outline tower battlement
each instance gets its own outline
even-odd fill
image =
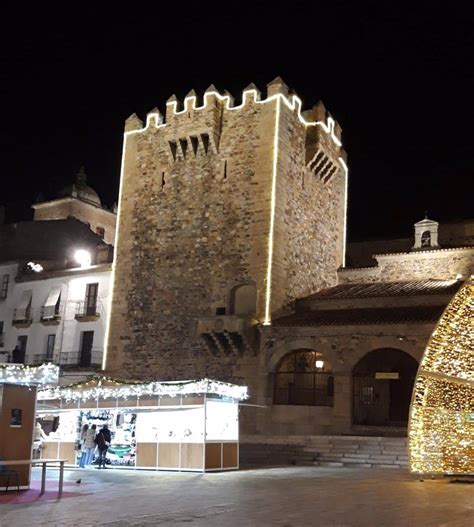
[[[266,98],[262,99],[262,93],[255,84],[251,83],[242,91],[240,104],[235,104],[234,98],[228,91],[220,92],[211,84],[205,91],[200,99],[193,88],[181,102],[173,94],[166,102],[165,117],[156,107],[148,113],[145,128],[143,122],[135,118],[134,114],[127,120],[126,133],[138,133],[150,127],[161,127],[181,124],[198,119],[206,121],[206,115],[211,121],[218,120],[224,111],[251,110],[255,105],[260,104],[264,105],[276,100],[282,105],[296,114],[301,124],[308,128],[316,127],[328,135],[337,146],[341,146],[341,127],[327,111],[321,101],[312,108],[306,111],[302,111],[302,101],[295,93],[291,93],[288,87],[281,78],[277,78],[267,84]]]
[[[195,376],[232,378],[240,355],[253,356],[256,339],[255,324],[268,324],[295,299],[336,283],[338,269],[344,261],[347,173],[340,128],[321,102],[303,113],[301,101],[279,77],[267,85],[265,98],[253,83],[243,89],[240,104],[227,92],[219,92],[212,84],[200,98],[192,89],[181,102],[174,96],[168,99],[164,115],[156,107],[149,112],[144,123],[135,115],[126,120],[119,204],[116,262],[106,367],[111,372],[125,368],[137,377],[154,372],[164,378]]]

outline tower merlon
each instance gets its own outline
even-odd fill
[[[285,82],[278,76],[269,83],[267,85],[267,97],[270,97],[274,95],[280,94],[288,98],[289,89]]]
[[[156,107],[147,113],[146,122],[146,126],[154,126],[156,127],[163,124],[163,116],[159,109]]]
[[[242,105],[246,105],[245,104],[248,100],[259,101],[261,100],[261,92],[258,88],[254,83],[250,83],[246,88],[244,88],[242,96]]]
[[[143,121],[135,114],[137,113],[134,113],[128,117],[125,122],[125,126],[124,128],[125,132],[130,132],[139,130],[143,128]]]

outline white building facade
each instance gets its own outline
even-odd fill
[[[87,269],[78,268],[46,273],[41,272],[25,275],[18,273],[18,263],[7,263],[0,265],[0,279],[3,286],[0,301],[0,361],[6,362],[18,359],[26,364],[35,365],[47,362],[52,362],[61,366],[63,377],[82,376],[101,367],[103,354],[110,286],[111,264],[103,264],[92,266]],[[21,353],[12,356],[16,345]]]

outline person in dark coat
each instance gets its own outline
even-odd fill
[[[25,354],[23,350],[18,347],[18,345],[17,344],[12,352],[12,362],[15,363],[20,364],[24,364],[25,360]]]
[[[105,424],[96,436],[95,441],[97,445],[99,453],[99,463],[98,467],[99,469],[103,466],[104,470],[106,467],[106,457],[107,451],[111,441],[111,434],[107,424]]]

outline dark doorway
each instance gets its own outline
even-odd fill
[[[17,345],[20,351],[18,355],[18,362],[24,364],[26,363],[26,353],[28,336],[24,335],[17,337]]]
[[[93,341],[94,331],[86,331],[82,332],[81,339],[81,348],[79,362],[80,366],[90,366],[91,364],[92,349]]]
[[[417,361],[408,354],[400,350],[388,348],[371,351],[358,362],[353,371],[353,423],[357,425],[407,427],[411,398],[418,365]]]

